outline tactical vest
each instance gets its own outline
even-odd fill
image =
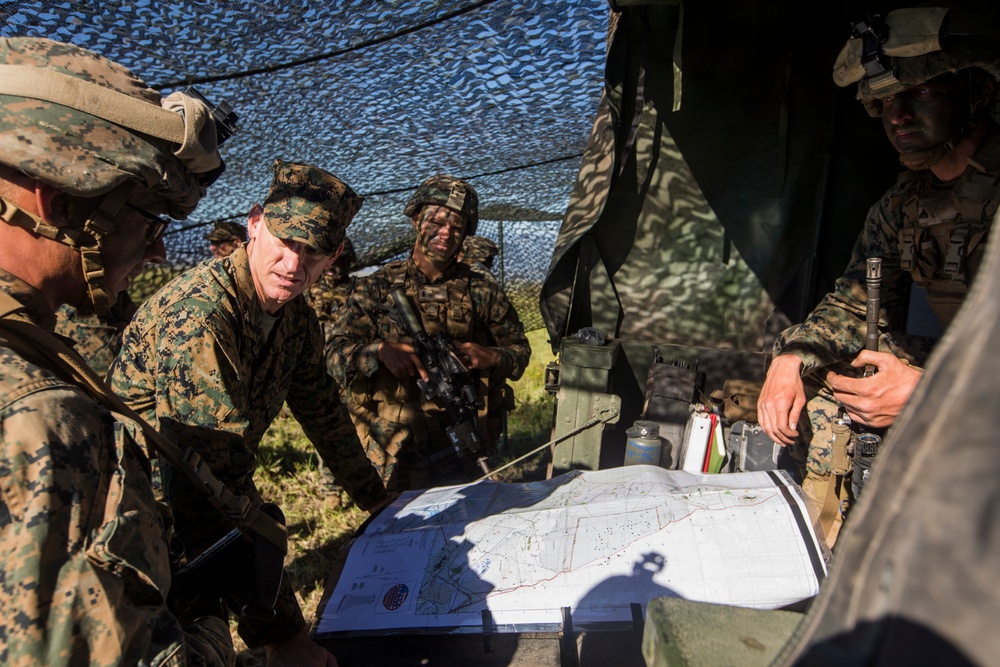
[[[481,323],[477,324],[471,294],[472,271],[466,266],[458,263],[456,273],[446,282],[439,284],[417,284],[409,279],[403,261],[387,264],[384,269],[392,287],[402,287],[416,310],[427,333],[432,336],[441,332],[460,342],[468,341],[488,346],[488,331]],[[408,425],[417,441],[426,441],[429,433],[442,432],[448,426],[446,412],[437,402],[423,398],[414,378],[398,378],[384,368],[380,368],[373,377],[372,397],[377,403],[378,416],[389,421]],[[504,382],[491,382],[480,374],[478,394],[487,398],[478,416],[478,429],[482,438],[492,446],[500,432],[487,416],[502,404]],[[387,342],[410,342],[409,338],[393,318],[383,317],[380,326],[380,337]]]
[[[457,340],[474,342],[485,345],[486,338],[474,323],[475,315],[471,295],[471,272],[464,265],[458,265],[455,275],[445,283],[417,285],[409,279],[403,261],[386,264],[385,271],[393,287],[401,286],[415,307],[428,334],[432,336],[442,332]],[[391,318],[388,322],[391,329],[382,332],[387,340],[397,342],[406,336]]]
[[[936,184],[930,171],[909,171],[899,177],[900,193],[889,203],[892,209],[899,208],[903,215],[903,223],[898,233],[901,268],[911,274],[915,283],[927,289],[929,305],[946,329],[958,311],[975,277],[983,257],[990,228],[1000,200],[1000,143],[994,135],[983,154],[976,157],[957,182],[943,186]]]

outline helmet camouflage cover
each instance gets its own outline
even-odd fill
[[[440,174],[430,177],[421,183],[404,208],[404,214],[411,218],[418,213],[422,206],[432,204],[441,205],[456,211],[464,215],[466,220],[466,236],[474,235],[478,225],[478,195],[475,189],[465,181],[449,175]]]
[[[278,159],[273,162],[274,176],[271,188],[264,205],[264,219],[270,233],[277,238],[302,242],[326,255],[333,255],[345,237],[345,231],[363,203],[363,198],[355,193],[351,187],[334,175],[312,165],[288,162]]]
[[[222,221],[215,224],[212,230],[205,234],[204,238],[209,241],[213,242],[240,241],[246,244],[247,238],[247,230],[243,225],[234,222]]]
[[[995,9],[986,14],[962,12],[944,7],[921,7],[894,10],[888,13],[883,23],[878,17],[855,25],[855,34],[842,49],[834,66],[833,77],[836,84],[842,88],[858,81],[857,97],[872,117],[881,115],[880,98],[899,93],[941,75],[969,68],[980,68],[1000,78],[1000,49],[997,45],[1000,35],[996,34],[997,17]]]
[[[161,199],[160,209],[176,219],[186,218],[225,167],[218,153],[219,136],[212,110],[199,96],[177,91],[164,98],[123,67],[89,50],[45,38],[0,38],[0,163],[63,193],[99,200],[89,217],[70,228],[56,226],[41,216],[21,210],[12,203],[0,197],[0,208],[5,221],[79,250],[89,296],[78,307],[106,314],[116,296],[106,290],[101,251],[104,237],[116,230],[120,211],[135,186]]]
[[[478,262],[491,269],[495,257],[498,253],[498,247],[492,240],[486,237],[477,235],[469,235],[463,240],[462,261],[466,263],[471,264]]]
[[[44,38],[0,38],[0,161],[38,181],[73,195],[92,198],[109,192],[129,180],[164,198],[170,216],[182,220],[194,209],[207,190],[202,175],[221,168],[214,122],[207,105],[181,92],[164,98],[120,65],[86,49]],[[170,125],[168,133],[176,141],[155,137],[159,125]],[[130,129],[138,114],[140,125],[149,125],[149,132]]]

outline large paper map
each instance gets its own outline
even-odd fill
[[[826,570],[796,485],[782,474],[766,472],[702,475],[643,465],[588,472],[574,471],[548,481],[516,484],[487,482],[405,493],[371,522],[352,545],[333,592],[329,593],[316,627],[318,633],[415,630],[437,632],[476,632],[482,629],[484,610],[489,612],[494,631],[554,630],[560,625],[562,607],[570,608],[574,626],[631,620],[633,602],[644,607],[652,597],[669,596],[759,608],[775,608],[815,595]]]

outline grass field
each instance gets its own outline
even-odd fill
[[[289,551],[285,565],[307,621],[311,621],[323,594],[331,568],[340,550],[368,515],[353,504],[344,492],[330,491],[324,483],[318,465],[318,459],[294,418],[279,416],[265,435],[260,447],[257,472],[255,478],[263,498],[278,503],[285,513],[289,530]],[[545,366],[555,358],[549,346],[545,328],[528,333],[533,352],[530,365],[521,379],[514,384],[516,408],[509,416],[507,448],[490,463],[496,467],[546,442],[550,435],[554,398],[544,390]],[[543,479],[547,462],[546,453],[541,453],[502,472],[498,477],[509,482]],[[265,660],[262,648],[251,651],[240,645],[239,664],[245,667],[264,667]]]

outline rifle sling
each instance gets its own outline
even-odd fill
[[[847,498],[846,491],[845,477],[836,473],[831,473],[828,477],[825,487],[825,495],[819,518],[820,525],[824,533],[823,540],[830,536],[837,518],[842,514],[841,503]]]
[[[249,497],[235,495],[217,478],[191,447],[182,452],[178,446],[160,434],[110,390],[106,383],[90,368],[79,354],[43,328],[29,322],[7,317],[16,311],[23,310],[23,306],[8,294],[0,292],[0,344],[10,348],[30,361],[50,370],[60,377],[85,391],[107,408],[132,420],[140,426],[148,443],[173,466],[184,473],[195,486],[204,492],[210,503],[241,529],[251,529],[287,553],[287,528],[272,517],[252,506]]]

